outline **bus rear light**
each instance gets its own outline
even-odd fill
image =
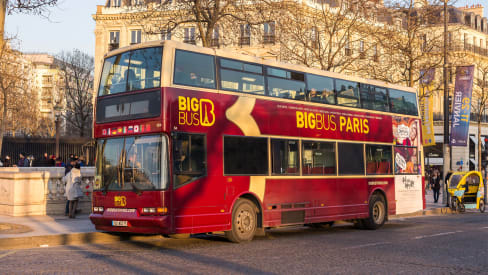
[[[161,207],[157,208],[142,208],[141,214],[146,215],[163,215],[167,213],[168,212],[166,207]]]
[[[96,213],[103,213],[104,209],[104,207],[95,207],[97,206],[93,207],[93,212]]]

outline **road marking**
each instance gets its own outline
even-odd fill
[[[488,229],[488,227],[483,227],[483,229]]]
[[[12,254],[18,251],[11,251],[9,252],[8,252],[2,255],[0,255],[0,259]]]
[[[456,231],[452,232],[447,232],[441,233],[430,235],[425,235],[419,236],[412,238],[415,240],[427,238],[434,237],[449,235],[458,233],[462,233],[464,231]]]
[[[376,243],[373,243],[360,245],[349,247],[343,248],[344,250],[353,249],[368,247],[375,246],[390,244],[392,243],[390,242],[380,242]]]

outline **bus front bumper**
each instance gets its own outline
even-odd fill
[[[130,216],[121,216],[115,217],[111,216],[107,217],[102,214],[91,214],[90,217],[91,222],[94,224],[96,229],[99,230],[113,232],[125,232],[145,234],[170,234],[170,216],[140,216],[134,217]]]

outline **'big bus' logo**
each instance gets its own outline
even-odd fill
[[[178,96],[178,122],[180,125],[195,126],[204,126],[208,127],[214,125],[215,121],[214,104],[211,100],[207,99],[201,99],[188,97]]]
[[[126,204],[126,197],[124,196],[114,196],[114,205],[119,207],[123,207],[126,206],[127,202]]]

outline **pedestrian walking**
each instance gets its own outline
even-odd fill
[[[26,157],[26,153],[24,152],[23,152],[19,154],[19,160],[17,164],[18,167],[29,167],[30,165],[29,161]]]
[[[81,175],[80,168],[79,164],[75,164],[68,174],[63,177],[63,182],[66,184],[65,189],[65,194],[69,203],[69,210],[68,212],[69,218],[75,218],[77,205],[78,205],[78,199],[84,195],[81,188]]]
[[[12,164],[11,159],[9,155],[6,155],[3,161],[3,167],[12,167]]]
[[[432,190],[433,190],[434,203],[437,203],[438,201],[440,189],[440,174],[438,170],[435,170],[433,175],[431,178],[431,182],[430,182]]]

